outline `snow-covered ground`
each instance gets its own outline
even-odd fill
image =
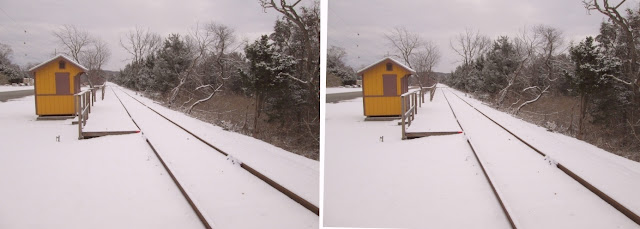
[[[14,86],[0,85],[0,92],[12,91],[29,90],[33,90],[34,88],[34,86]]]
[[[362,98],[326,105],[326,129],[324,217],[324,226],[437,228],[502,228],[510,226],[466,142],[468,136],[518,228],[639,228],[636,224],[537,154],[500,129],[445,89],[444,90],[465,131],[464,134],[431,137],[401,141],[398,121],[364,122],[362,114]],[[526,136],[543,150],[548,149],[552,158],[566,166],[637,213],[640,176],[637,172],[640,164],[614,155],[577,140],[555,134],[507,115],[494,113],[488,114]],[[433,102],[426,102],[420,110],[415,123],[409,130],[421,130],[436,131],[455,130],[457,125],[444,98],[443,89],[439,88]]]
[[[0,188],[0,228],[201,228],[202,224],[145,141],[151,141],[211,225],[216,228],[318,228],[318,217],[303,207],[206,146],[166,121],[122,92],[115,85],[111,85],[141,127],[142,133],[116,136],[108,136],[78,141],[77,125],[71,125],[72,120],[54,121],[36,121],[32,96],[0,103]],[[143,98],[139,99],[211,142],[318,206],[318,162],[291,153],[252,138],[225,131],[220,128],[163,108]],[[100,120],[98,112],[104,112],[107,121],[126,120],[121,117],[106,117],[111,115],[122,116],[127,114],[113,107],[120,106],[113,91],[105,96],[105,101],[98,101],[87,123]],[[55,139],[60,135],[60,143]]]
[[[326,137],[324,189],[324,226],[357,227],[428,228],[509,228],[508,222],[462,135],[439,136],[405,141],[401,140],[401,133],[396,121],[379,121],[365,122],[362,113],[362,98],[326,105]]]
[[[71,124],[71,120],[57,121],[36,121],[35,108],[33,95],[0,104],[0,228],[201,228],[202,226],[195,215],[140,134],[104,137],[86,140],[78,140],[77,126]],[[58,135],[61,141],[55,140]]]
[[[347,93],[345,92],[361,92],[362,90],[362,88],[355,88],[337,87],[329,87],[331,88],[326,88],[326,94]]]

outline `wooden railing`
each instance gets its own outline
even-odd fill
[[[101,99],[104,100],[106,81],[104,84],[88,89],[74,95],[75,105],[78,126],[79,140],[84,138],[82,130],[86,124],[89,117],[89,113],[91,113],[91,108],[97,100],[97,96],[96,95],[98,90],[101,90]]]
[[[87,121],[89,117],[89,113],[91,112],[91,107],[93,99],[92,96],[94,94],[90,88],[74,95],[76,111],[77,120],[78,124],[79,138],[77,139],[83,139],[82,129],[86,125],[86,121]]]
[[[430,101],[432,101],[435,94],[436,86],[436,84],[435,84],[430,87],[422,87],[423,93],[425,93],[427,91],[429,91],[430,97]],[[424,100],[424,94],[423,95],[423,102]]]
[[[96,92],[97,90],[101,90],[101,100],[104,100],[105,91],[106,81],[103,85],[99,85],[94,87],[95,88],[92,88],[94,98],[93,101],[95,102],[97,99]]]
[[[414,120],[417,113],[417,108],[418,104],[421,104],[423,100],[422,99],[419,103],[418,98],[419,98],[418,94],[422,94],[422,90],[418,89],[416,90],[412,90],[401,95],[401,115],[402,135],[402,139],[406,139],[406,127],[411,125],[412,121]]]
[[[436,89],[436,85],[429,87],[420,87],[419,89],[415,89],[401,95],[401,108],[402,112],[401,116],[402,134],[402,140],[407,139],[406,131],[406,127],[410,126],[415,117],[418,112],[418,107],[421,107],[421,104],[425,102],[425,95],[427,91],[429,91],[430,97],[430,101],[432,101]]]

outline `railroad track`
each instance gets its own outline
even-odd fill
[[[640,225],[640,216],[627,208],[607,194],[600,190],[578,175],[557,161],[555,164],[558,169],[600,198],[624,215],[637,224]],[[513,229],[517,227],[512,219],[512,215],[505,205],[500,193],[496,189],[492,180],[487,172],[470,139],[468,137],[467,141],[483,172],[499,202]],[[544,158],[546,158],[547,154],[543,152],[514,133],[510,130],[487,115],[465,100],[455,93],[448,89],[449,92],[454,95],[460,100],[499,127],[517,139],[522,143],[537,153]],[[444,91],[442,92],[458,124],[464,133],[464,129],[460,123]]]
[[[240,167],[251,174],[302,206],[313,213],[319,216],[319,208],[305,199],[271,179],[245,163],[240,163]],[[198,207],[187,193],[182,185],[178,180],[157,151],[154,146],[148,138],[145,138],[145,140],[161,163],[191,207],[194,211],[206,229],[207,228],[212,228]],[[226,157],[233,156],[217,147],[174,121],[163,115],[157,111],[123,90],[119,89],[119,90],[156,114],[187,133],[206,145],[216,152],[221,154]],[[140,129],[140,127],[130,113],[118,95],[113,88],[111,88],[114,93],[135,125]]]

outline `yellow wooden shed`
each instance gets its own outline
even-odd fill
[[[85,67],[66,56],[62,55],[57,55],[51,59],[40,64],[28,70],[33,74],[34,80],[35,102],[36,114],[40,116],[63,115],[75,115],[75,109],[74,94],[80,92],[80,75],[88,71]]]
[[[361,76],[362,84],[364,115],[369,117],[378,116],[401,116],[401,100],[400,96],[404,93],[408,91],[408,87],[409,77],[416,72],[412,69],[392,58],[387,57],[368,66],[356,73]]]

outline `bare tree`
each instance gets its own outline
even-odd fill
[[[399,53],[396,56],[400,58],[411,68],[413,68],[412,63],[412,59],[415,51],[420,48],[423,44],[422,40],[418,34],[410,32],[404,27],[395,27],[391,32],[384,35],[387,40],[391,45],[391,47]]]
[[[464,33],[458,35],[450,41],[450,46],[454,52],[460,56],[464,65],[468,65],[472,60],[479,56],[483,54],[490,45],[491,41],[487,36],[481,34],[478,30],[474,31],[470,28],[466,28]]]
[[[90,44],[87,50],[82,52],[80,56],[81,62],[84,66],[91,70],[102,70],[103,65],[107,63],[111,56],[111,52],[109,48],[107,43],[100,39],[94,39]]]
[[[171,89],[169,99],[168,99],[170,108],[177,98],[180,93],[182,88],[192,76],[192,75],[197,74],[196,68],[205,56],[207,54],[206,50],[208,45],[211,41],[211,37],[209,33],[201,28],[199,23],[197,23],[195,29],[191,30],[189,35],[185,37],[185,43],[189,50],[189,56],[192,56],[189,67],[185,70],[178,73],[178,83],[175,87]],[[185,104],[190,102],[190,98]]]
[[[424,86],[433,73],[433,69],[439,62],[441,58],[441,54],[439,48],[435,44],[430,41],[426,41],[428,42],[424,42],[423,49],[418,51],[415,55],[413,67],[414,67],[418,75],[417,79],[420,86]]]
[[[536,47],[539,42],[538,36],[534,33],[530,33],[526,27],[521,30],[520,34],[516,37],[515,42],[516,50],[518,58],[518,65],[514,72],[510,73],[507,77],[508,79],[507,86],[500,90],[498,98],[496,104],[500,106],[510,91],[511,87],[513,87],[520,78],[520,76],[525,68],[528,61],[535,55]]]
[[[160,36],[156,33],[150,32],[149,29],[145,29],[140,27],[136,27],[135,29],[128,32],[125,36],[120,38],[120,44],[128,53],[132,55],[133,61],[137,63],[143,58],[148,55],[156,51],[160,47],[162,40]]]
[[[91,42],[86,50],[80,53],[80,61],[83,65],[89,69],[87,80],[91,87],[93,87],[93,83],[90,77],[101,77],[102,68],[109,60],[111,56],[111,52],[109,48],[107,43],[100,39],[94,38]]]
[[[330,46],[327,50],[327,62],[330,63],[330,62],[337,63],[343,63],[346,61],[344,60],[347,55],[347,54],[344,48],[332,45],[330,45]]]
[[[10,59],[13,54],[13,52],[12,48],[8,45],[1,43],[0,44],[0,64],[6,64],[10,63]]]
[[[89,84],[93,87],[93,83],[88,75],[97,75],[102,71],[102,67],[109,60],[111,53],[106,42],[92,36],[85,30],[80,29],[73,25],[65,25],[52,33],[57,38],[57,42],[63,47],[63,53],[71,57],[75,61],[82,64],[89,69],[87,80]]]
[[[522,90],[521,95],[532,97],[528,100],[519,105],[514,112],[516,115],[525,106],[535,103],[545,94],[549,92],[552,82],[557,80],[558,77],[560,77],[560,73],[554,61],[557,55],[564,50],[562,46],[563,46],[565,42],[562,31],[553,27],[542,25],[537,25],[532,29],[533,35],[531,42],[530,40],[532,46],[527,46],[533,55],[539,54],[543,64],[543,73],[538,78],[541,80],[529,80],[529,86]],[[531,78],[535,76],[528,76]]]
[[[217,70],[214,74],[214,80],[200,80],[199,85],[195,90],[205,92],[205,97],[198,100],[188,108],[187,113],[190,113],[196,106],[213,98],[217,92],[219,92],[224,85],[225,81],[229,78],[228,73],[232,67],[228,65],[233,61],[227,58],[228,53],[231,52],[236,51],[239,46],[236,43],[236,37],[234,33],[234,29],[222,24],[215,23],[211,23],[206,26],[204,33],[205,35],[201,36],[199,44],[200,44],[202,55],[206,55],[206,50],[210,49],[212,61],[217,66]]]
[[[87,31],[78,28],[74,25],[64,25],[64,26],[53,32],[53,34],[57,39],[58,43],[63,47],[63,53],[71,57],[75,62],[80,62],[80,57],[82,52],[91,44],[93,39]]]

